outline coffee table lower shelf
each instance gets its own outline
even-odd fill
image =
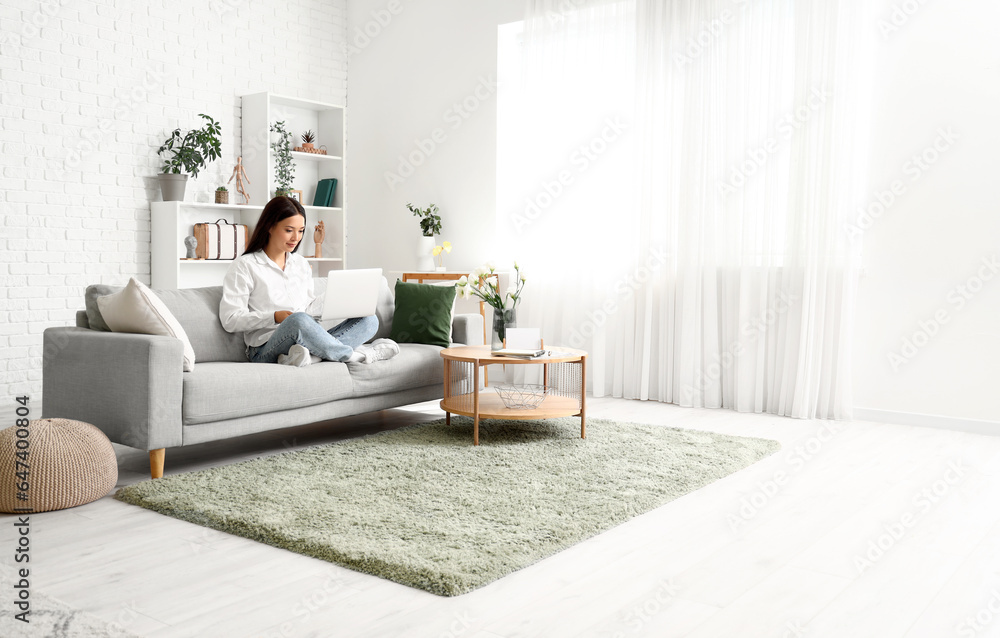
[[[585,438],[585,415],[579,399],[560,395],[548,395],[535,409],[514,409],[506,407],[501,399],[497,394],[482,391],[478,395],[478,411],[476,407],[476,392],[451,396],[442,400],[439,407],[446,412],[446,421],[449,425],[452,412],[474,418],[474,444],[478,446],[478,426],[480,418],[505,419],[541,419],[577,416],[581,417],[581,438]]]

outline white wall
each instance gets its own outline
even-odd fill
[[[899,179],[906,192],[864,233],[866,274],[861,282],[856,318],[855,399],[859,416],[918,422],[913,414],[939,415],[929,422],[961,424],[960,419],[988,421],[1000,428],[1000,404],[994,390],[1000,380],[1000,276],[990,282],[960,310],[948,300],[949,291],[976,274],[981,258],[1000,254],[1000,218],[995,190],[996,148],[1000,148],[1000,47],[996,46],[995,25],[1000,23],[1000,7],[992,0],[972,0],[959,5],[915,0],[881,0],[877,16],[891,25],[894,4],[902,11],[895,19],[902,25],[883,40],[877,73],[871,166],[873,191],[888,189]],[[438,203],[446,223],[442,238],[457,244],[448,265],[469,270],[491,254],[496,192],[496,100],[488,100],[456,130],[445,124],[449,107],[471,94],[479,78],[496,73],[496,26],[522,18],[522,2],[439,0],[409,3],[400,0],[386,27],[368,27],[378,35],[349,58],[350,256],[352,265],[401,269],[415,267],[416,220],[403,209],[406,201]],[[907,363],[894,372],[886,356],[942,308],[952,319]],[[396,170],[399,157],[417,149],[414,139],[426,139],[438,127],[448,136],[410,178],[391,190],[383,173]],[[934,142],[939,128],[953,128],[960,138],[917,180],[906,169],[909,158]],[[349,40],[357,38],[357,30],[375,19],[371,12],[390,9],[384,0],[352,0],[348,13]]]
[[[1000,140],[1000,52],[995,28],[1000,24],[1000,6],[993,0],[975,0],[959,3],[907,3],[907,9],[920,6],[914,14],[897,13],[898,30],[885,29],[877,72],[871,173],[873,190],[887,190],[897,179],[905,190],[863,234],[866,272],[861,281],[856,319],[855,400],[859,417],[929,423],[913,415],[937,415],[936,422],[962,426],[960,418],[991,422],[992,430],[1000,433],[1000,274],[987,269],[982,272],[992,278],[966,300],[957,286],[969,285],[976,290],[983,259],[995,259],[1000,268],[1000,200],[996,189]],[[953,131],[957,138],[951,145],[942,140],[936,162],[919,166],[911,158],[935,143],[940,130]],[[880,16],[891,26],[892,4],[904,5],[903,1],[880,1]],[[919,347],[904,350],[904,337]],[[948,323],[935,328],[935,314]],[[890,352],[902,357],[890,362]]]
[[[374,35],[366,46],[350,50],[348,62],[348,146],[349,200],[348,259],[352,267],[378,266],[388,270],[413,270],[417,265],[416,247],[420,231],[418,220],[404,208],[408,201],[422,207],[435,202],[441,209],[443,228],[439,241],[450,240],[455,246],[445,263],[449,270],[469,270],[493,257],[496,200],[496,106],[497,26],[523,18],[523,3],[509,0],[464,1],[460,0],[351,0],[348,9],[348,41],[353,45],[366,43],[358,33],[365,28]],[[400,158],[411,156],[421,164],[400,183],[387,184],[386,173],[399,173]],[[392,17],[383,28],[378,19],[388,15]]]
[[[133,275],[149,284],[150,219],[149,202],[158,200],[156,150],[172,129],[201,126],[197,113],[207,113],[222,123],[223,156],[188,186],[187,201],[208,201],[212,190],[229,178],[240,144],[240,95],[264,90],[340,104],[346,101],[345,0],[212,0],[130,1],[44,0],[5,0],[0,7],[0,205],[3,214],[0,223],[0,393],[6,406],[16,394],[32,397],[34,417],[40,417],[42,332],[48,326],[73,325],[76,309],[82,309],[85,286],[92,283],[123,284]]]

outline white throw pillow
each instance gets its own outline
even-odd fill
[[[185,332],[180,324],[159,298],[145,285],[133,277],[122,291],[114,294],[98,297],[97,303],[103,318],[112,331],[175,337],[182,341],[184,350],[183,370],[189,372],[193,370],[195,359],[194,350]]]

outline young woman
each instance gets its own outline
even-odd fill
[[[312,270],[307,261],[296,253],[307,225],[305,211],[298,201],[285,197],[275,197],[264,207],[245,252],[233,262],[224,279],[220,313],[221,324],[229,332],[244,332],[247,360],[257,363],[278,363],[300,366],[319,360],[371,363],[394,356],[399,350],[395,343],[387,339],[378,339],[370,345],[363,345],[378,330],[378,319],[374,316],[347,319],[327,332],[313,316],[321,313],[324,300],[314,294]]]

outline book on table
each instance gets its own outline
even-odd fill
[[[491,352],[492,355],[523,359],[532,359],[544,356],[547,352],[543,349],[513,349],[503,348],[505,349],[496,350]]]

